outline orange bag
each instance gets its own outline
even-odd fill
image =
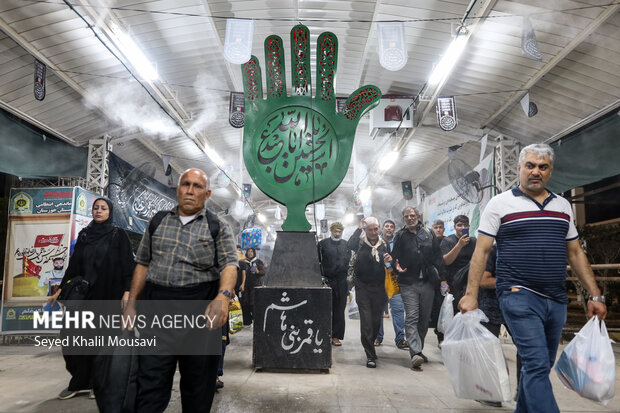
[[[399,285],[398,284],[396,275],[392,272],[385,268],[385,289],[388,299],[392,298],[395,295],[400,293]]]

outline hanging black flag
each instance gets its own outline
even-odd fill
[[[413,197],[412,185],[411,181],[405,181],[401,182],[403,196],[405,200],[411,200]]]
[[[35,59],[34,72],[34,96],[37,100],[41,101],[45,98],[46,92],[45,88],[46,76],[46,65],[39,61]]]
[[[441,96],[437,98],[437,103],[436,112],[437,110],[438,123],[440,127],[444,131],[451,131],[455,129],[458,123],[457,118],[455,103],[455,96]]]
[[[245,104],[245,100],[244,93],[238,92],[230,92],[229,113],[229,121],[230,125],[236,128],[242,128],[244,125],[245,113],[244,115]]]

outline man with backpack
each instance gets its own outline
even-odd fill
[[[125,317],[135,316],[135,300],[139,298],[146,300],[213,300],[206,308],[205,317],[214,321],[213,329],[218,329],[226,322],[229,302],[233,296],[236,281],[238,261],[233,234],[229,226],[220,222],[214,214],[206,209],[205,203],[211,194],[207,175],[201,169],[189,169],[181,175],[177,189],[178,206],[173,210],[158,213],[153,217],[137,251],[136,260],[137,264],[133,277],[130,293],[130,300],[125,310]],[[215,392],[219,355],[139,355],[137,412],[163,412],[169,403],[175,371],[178,363],[181,376],[181,395],[183,411],[200,412],[209,412]]]

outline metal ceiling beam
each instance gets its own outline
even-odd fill
[[[447,78],[443,82],[443,86],[441,83],[434,91],[420,116],[416,116],[418,123],[414,117],[414,128],[412,128],[402,141],[397,150],[400,152],[408,143],[412,138],[418,129],[418,126],[422,123],[425,118],[435,106],[434,103],[437,97],[450,76],[450,73]],[[470,15],[469,18],[473,18],[473,22],[467,26],[468,33],[467,34],[468,38],[472,36],[479,23],[485,19],[480,17],[486,17],[492,10],[497,0],[485,0],[476,12]]]
[[[512,106],[516,102],[522,98],[527,92],[531,88],[546,74],[550,71],[590,35],[595,30],[609,18],[613,16],[620,7],[620,0],[616,0],[613,5],[608,7],[595,19],[578,35],[571,40],[565,47],[537,72],[525,83],[517,89],[522,90],[514,93],[504,102],[500,108],[481,124],[481,128],[485,128],[501,114]]]
[[[620,106],[620,98],[612,103],[597,111],[562,131],[552,136],[544,141],[544,143],[550,144],[562,138],[602,116],[603,116],[610,112],[617,110]]]

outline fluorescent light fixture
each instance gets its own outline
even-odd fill
[[[344,224],[349,224],[353,223],[355,216],[354,218],[354,214],[350,213],[348,214],[346,214],[346,215],[343,221],[344,221]]]
[[[390,169],[396,162],[398,158],[399,154],[399,152],[392,150],[383,157],[380,162],[378,166],[381,171],[386,171]]]
[[[430,87],[441,83],[449,74],[463,52],[468,39],[467,35],[458,35],[452,42],[441,60],[436,66],[428,82]]]
[[[224,164],[223,160],[220,156],[210,145],[206,144],[204,144],[204,149],[203,149],[205,153],[211,160],[213,162],[219,167],[219,166]]]
[[[142,78],[147,81],[155,81],[159,78],[157,71],[147,58],[145,56],[140,49],[127,34],[122,31],[113,21],[110,25],[112,31],[116,38],[117,42],[116,42],[121,51]]]
[[[372,192],[370,187],[367,187],[360,191],[359,196],[360,201],[363,203],[367,202],[371,198]]]
[[[262,223],[265,223],[266,222],[266,218],[264,214],[260,213],[258,213],[257,216],[258,220]]]

